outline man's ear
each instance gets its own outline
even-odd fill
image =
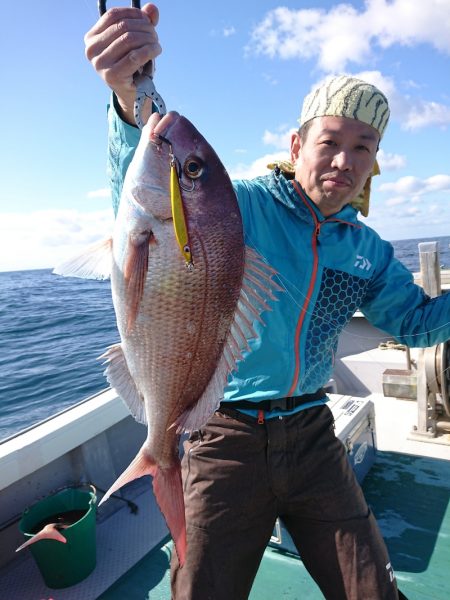
[[[291,143],[290,156],[292,164],[295,165],[299,156],[300,151],[301,147],[301,140],[300,136],[298,132],[294,132],[291,137]]]

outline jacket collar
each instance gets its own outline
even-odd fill
[[[304,220],[311,221],[311,213],[305,206],[294,187],[292,180],[287,179],[282,173],[277,174],[274,170],[269,175],[265,176],[267,186],[273,197],[295,213],[299,217]],[[357,211],[351,204],[347,204],[337,213],[328,217],[324,217],[317,207],[302,188],[305,201],[309,204],[320,222],[329,219],[338,220],[358,224]]]

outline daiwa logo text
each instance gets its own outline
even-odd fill
[[[359,268],[363,270],[369,271],[371,269],[372,265],[370,261],[366,258],[362,256],[358,255],[357,254],[357,259],[354,264],[354,266]]]

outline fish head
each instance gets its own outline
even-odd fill
[[[132,331],[138,316],[146,285],[155,290],[149,281],[163,271],[165,280],[171,281],[171,273],[185,274],[195,269],[198,274],[206,273],[210,262],[227,263],[227,271],[237,258],[238,265],[233,271],[240,286],[244,257],[242,222],[235,193],[229,177],[215,151],[189,120],[174,111],[163,116],[154,112],[142,131],[139,143],[126,175],[113,238],[114,266],[111,277],[113,286],[126,290],[123,303],[123,320],[126,324],[126,334]]]
[[[142,131],[139,143],[128,169],[124,183],[124,194],[127,200],[128,210],[127,219],[131,230],[135,229],[132,222],[146,220],[166,221],[172,218],[170,203],[170,159],[169,147],[161,142],[155,130],[162,120],[170,121],[177,118],[177,113],[170,112],[163,117],[158,113],[153,113]]]
[[[196,211],[205,212],[205,202],[210,205],[212,197],[219,197],[223,202],[223,196],[230,196],[235,203],[235,196],[226,170],[212,147],[189,120],[175,111],[171,111],[162,117],[159,113],[153,113],[142,131],[141,138],[127,175],[130,179],[129,189],[135,203],[139,205],[143,212],[160,221],[172,219],[170,180],[171,169],[175,168],[178,181],[183,199],[185,211],[192,217]]]

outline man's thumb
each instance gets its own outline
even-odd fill
[[[155,26],[158,24],[159,20],[159,10],[155,4],[151,3],[148,3],[143,6],[141,10],[147,15],[153,25]]]

